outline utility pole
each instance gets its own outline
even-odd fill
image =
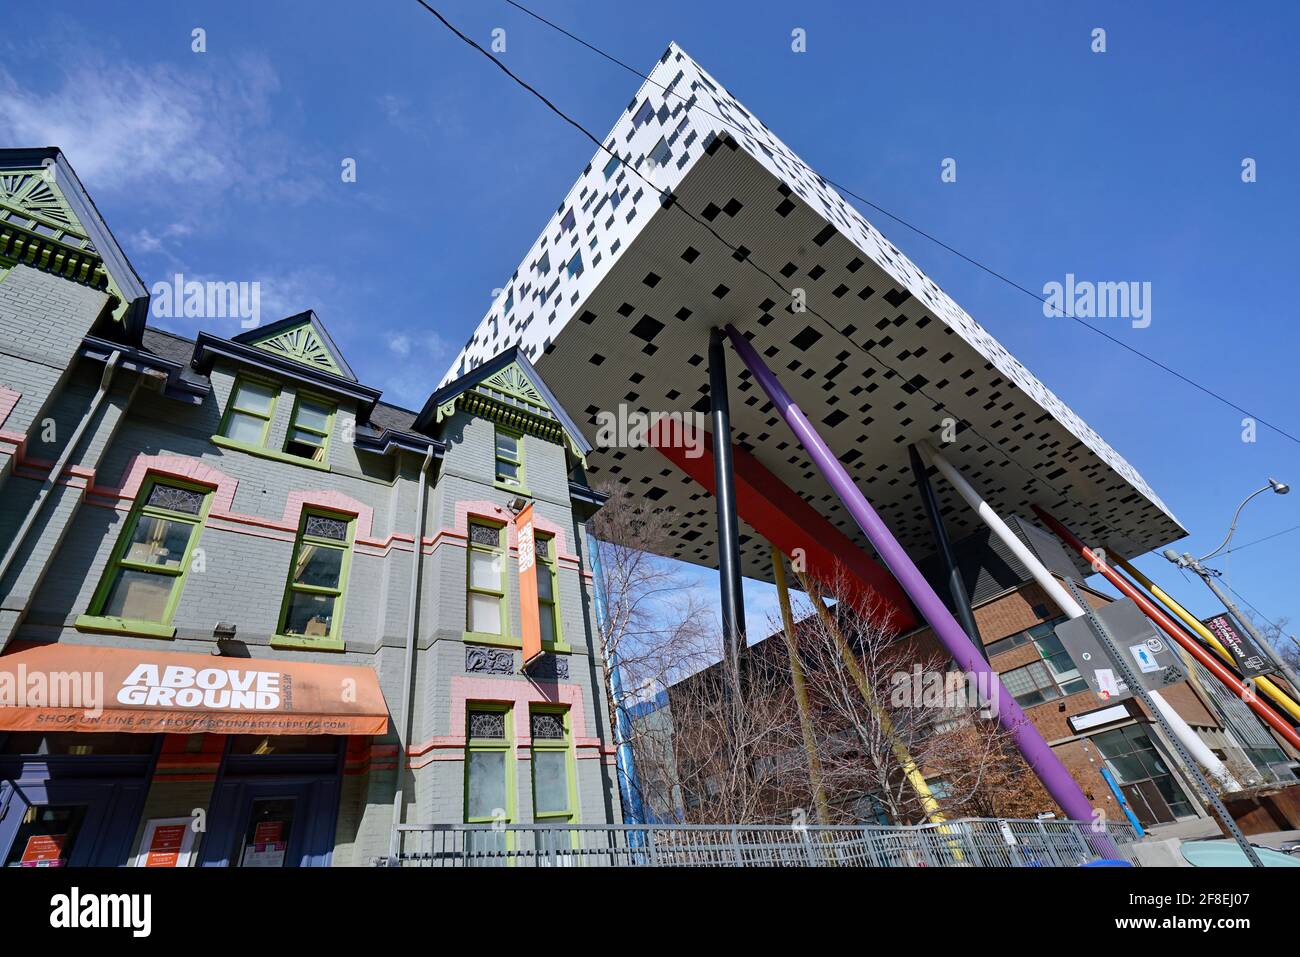
[[[1179,557],[1173,549],[1167,549],[1164,553],[1165,558],[1180,567],[1190,569],[1198,575],[1227,611],[1239,622],[1262,651],[1285,678],[1295,691],[1300,691],[1300,684],[1294,671],[1266,639],[1256,626],[1251,618],[1244,614],[1226,592],[1215,580],[1221,573],[1207,568],[1199,560],[1186,553]]]

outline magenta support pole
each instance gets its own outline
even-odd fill
[[[724,328],[738,354],[875,548],[880,557],[920,611],[952,658],[965,672],[983,676],[987,689],[997,688],[996,713],[1000,724],[1013,738],[1021,754],[1069,819],[1092,822],[1094,809],[1073,778],[1013,698],[1001,684],[998,677],[904,551],[821,437],[748,341],[730,324]]]

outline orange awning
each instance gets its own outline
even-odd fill
[[[343,666],[269,659],[239,658],[97,646],[56,644],[20,650],[0,657],[0,731],[81,731],[94,732],[377,735],[388,731],[388,710],[374,670],[360,666]]]

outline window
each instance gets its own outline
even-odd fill
[[[522,435],[497,427],[495,433],[496,482],[515,488],[522,488],[524,484],[523,476]]]
[[[343,612],[343,601],[350,561],[353,525],[351,518],[316,512],[304,512],[293,554],[277,636],[277,644],[344,647],[339,633]]]
[[[92,602],[89,615],[78,619],[78,625],[172,637],[174,630],[170,626],[208,506],[208,490],[201,487],[149,479],[143,489]]]
[[[638,110],[633,118],[634,129],[638,128],[649,120],[654,115],[654,111],[648,99],[647,99]]]
[[[326,459],[335,405],[301,394],[296,399],[284,449],[284,453],[322,464]]]
[[[220,431],[222,436],[248,446],[264,447],[279,391],[278,387],[259,380],[240,378],[236,383]]]
[[[505,557],[501,541],[503,529],[499,526],[472,522],[469,527],[467,586],[467,632],[479,636],[505,638]]]
[[[655,166],[661,167],[666,166],[671,156],[671,151],[665,139],[661,138],[655,146],[649,153],[649,157]]]
[[[621,164],[619,157],[613,155],[604,167],[604,178],[608,181],[617,171]]]
[[[535,536],[535,546],[540,627],[541,637],[545,647],[554,647],[562,642],[558,603],[556,589],[558,584],[554,551],[554,540],[552,536],[539,536]]]
[[[569,716],[567,711],[537,708],[530,713],[530,728],[532,743],[532,761],[534,821],[548,823],[570,823],[576,818],[573,782],[573,770],[570,740]]]
[[[515,762],[510,754],[510,740],[509,729],[511,712],[508,706],[476,704],[468,707],[467,714],[465,776],[465,810],[464,819],[466,823],[483,823],[508,822],[513,819],[513,766]]]
[[[1044,663],[1040,661],[1005,672],[1000,675],[1002,682],[1018,704],[1024,707],[1035,705],[1059,697],[1061,693]]]
[[[584,270],[582,258],[580,253],[576,253],[567,265],[567,273],[570,278],[575,278],[581,275]]]
[[[563,217],[560,224],[563,232],[572,231],[576,226],[576,217],[573,209],[571,207]]]
[[[1195,812],[1182,788],[1173,777],[1155,742],[1148,733],[1148,725],[1136,724],[1093,735],[1089,740],[1097,747],[1144,826],[1194,816]]]

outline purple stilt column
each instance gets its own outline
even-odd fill
[[[959,667],[966,672],[982,676],[987,688],[998,687],[997,720],[1015,741],[1019,751],[1069,819],[1093,821],[1093,809],[1086,796],[988,664],[922,575],[808,420],[747,340],[730,324],[724,328],[734,348],[876,550]]]

